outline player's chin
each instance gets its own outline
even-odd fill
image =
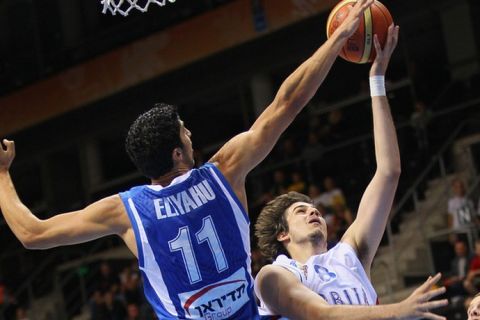
[[[317,241],[326,241],[327,237],[327,234],[325,229],[320,228],[316,228],[316,229],[312,231],[309,233],[309,237],[310,239],[314,239]]]

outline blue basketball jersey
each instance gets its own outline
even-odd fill
[[[192,169],[187,173],[174,179],[169,186],[146,185],[135,187],[126,192],[120,193],[134,230],[138,252],[139,265],[144,282],[145,295],[160,319],[258,319],[258,312],[253,290],[253,280],[251,276],[250,261],[249,219],[241,204],[221,172],[210,162],[197,169]]]

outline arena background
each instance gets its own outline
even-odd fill
[[[284,78],[325,41],[326,17],[336,0],[179,0],[164,7],[151,6],[148,13],[133,12],[129,17],[102,15],[100,3],[93,0],[5,0],[0,3],[0,136],[16,141],[17,156],[11,170],[19,195],[39,218],[81,208],[93,201],[147,181],[138,174],[126,156],[123,145],[126,131],[136,116],[158,102],[176,103],[187,126],[192,131],[197,163],[203,163],[229,138],[247,128],[272,98]],[[451,194],[450,182],[458,176],[465,183],[468,196],[476,205],[479,197],[480,129],[479,21],[480,3],[474,0],[383,0],[401,29],[400,42],[387,73],[390,103],[397,127],[402,159],[402,175],[392,219],[372,271],[372,279],[382,302],[399,301],[429,274],[440,270],[448,273],[453,255],[448,243],[454,233],[468,243],[472,255],[477,232],[475,223],[452,231],[447,224],[447,201]],[[345,194],[346,204],[354,215],[361,195],[375,169],[368,87],[368,65],[355,65],[338,59],[327,79],[310,104],[283,136],[274,151],[249,177],[247,185],[252,223],[262,204],[278,191],[275,187],[303,186],[306,192],[315,183],[322,191],[324,178],[332,177]],[[99,285],[119,283],[113,298],[124,310],[117,319],[152,318],[142,298],[132,257],[117,237],[111,237],[86,244],[43,251],[27,251],[0,218],[0,305],[3,319],[103,319],[97,311],[107,299]],[[463,319],[462,299],[443,312],[451,319]],[[419,123],[414,115],[423,106]],[[254,262],[261,264],[261,259],[255,251]]]

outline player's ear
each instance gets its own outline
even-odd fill
[[[181,148],[179,147],[178,147],[174,149],[172,153],[172,158],[174,162],[174,163],[182,160],[183,153]]]
[[[287,240],[289,240],[289,233],[285,231],[282,232],[281,232],[277,235],[277,239],[279,242],[283,242]]]

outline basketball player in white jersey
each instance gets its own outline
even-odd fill
[[[7,223],[19,240],[29,249],[46,249],[58,246],[76,244],[114,234],[122,238],[128,247],[138,258],[145,286],[145,294],[160,319],[258,319],[258,314],[250,269],[249,226],[245,185],[246,176],[272,149],[281,134],[310,100],[320,86],[347,40],[357,29],[364,11],[374,0],[359,0],[343,23],[329,40],[287,78],[280,88],[274,100],[262,113],[249,130],[236,136],[225,144],[206,165],[194,170],[191,134],[179,117],[174,106],[159,105],[139,117],[131,127],[126,140],[127,152],[139,171],[151,180],[151,184],[135,187],[125,192],[102,199],[81,210],[60,214],[44,220],[37,219],[17,196],[9,171],[15,152],[13,141],[3,140],[3,146],[0,150],[0,207]]]
[[[428,301],[432,298],[445,292],[445,287],[429,291],[440,278],[440,274],[430,278],[407,299],[397,304],[377,306],[377,296],[369,278],[372,261],[382,238],[391,208],[400,174],[400,158],[396,134],[384,86],[384,76],[391,56],[397,44],[399,28],[392,25],[389,29],[387,42],[382,50],[375,35],[375,45],[377,56],[370,70],[370,84],[371,88],[375,149],[377,169],[361,200],[356,219],[336,246],[327,251],[327,227],[324,219],[307,196],[293,192],[279,196],[266,205],[260,214],[255,227],[259,247],[267,258],[274,259],[273,265],[267,265],[257,274],[255,290],[261,302],[260,314],[267,320],[280,316],[292,319],[347,319],[351,320],[398,319],[446,319],[428,311],[433,308],[446,305],[447,301]]]
[[[467,311],[468,316],[468,320],[480,320],[480,293],[478,294],[476,294],[470,302]]]

